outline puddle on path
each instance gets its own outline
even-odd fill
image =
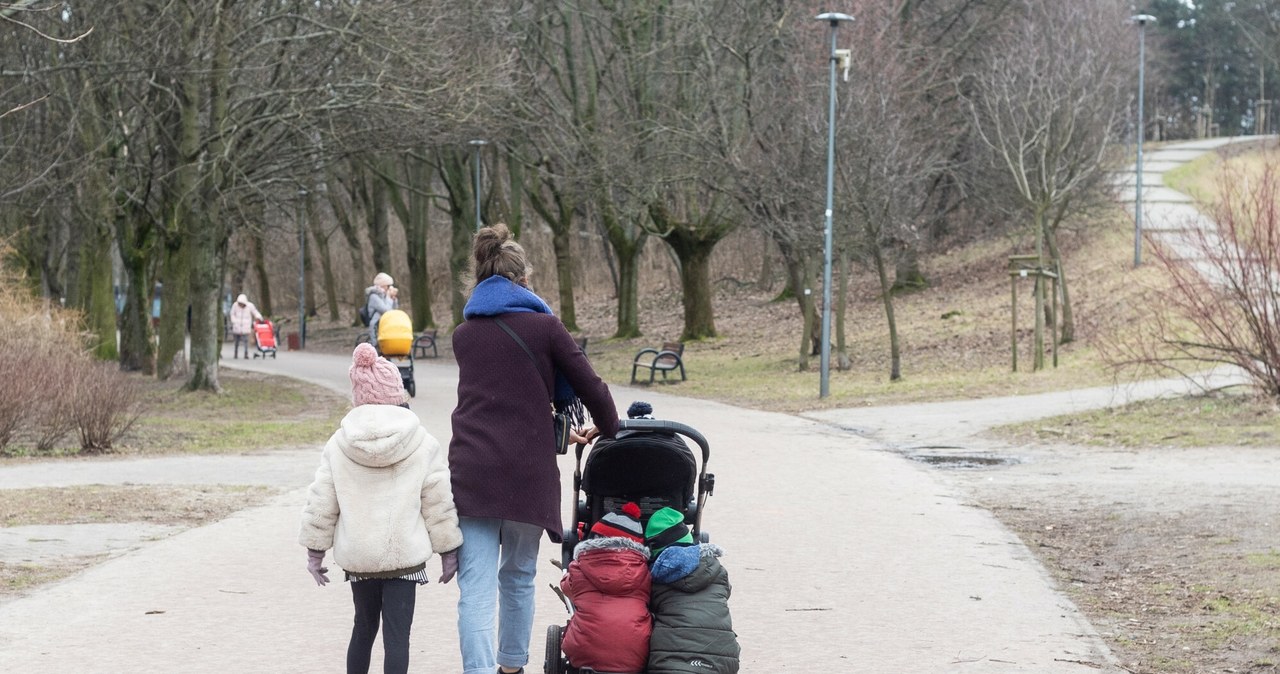
[[[976,469],[997,467],[1017,464],[1021,462],[1018,458],[998,455],[977,453],[917,453],[908,454],[907,458],[941,468],[956,469]]]

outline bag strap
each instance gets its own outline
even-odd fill
[[[534,366],[540,380],[541,375],[537,365],[537,361],[534,355],[523,339],[518,336],[506,323],[499,318],[495,317],[494,320],[500,328],[508,334],[525,352]]]

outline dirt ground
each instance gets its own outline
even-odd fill
[[[1275,540],[1280,522],[1280,448],[1150,448],[1135,450],[1044,444],[1009,446],[991,439],[992,455],[1011,463],[980,467],[938,468],[942,474],[1019,535],[1095,625],[1128,671],[1144,674],[1204,674],[1277,671],[1280,661],[1280,549]]]

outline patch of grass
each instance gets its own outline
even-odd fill
[[[63,488],[39,488],[0,490],[0,526],[7,527],[34,525],[121,522],[145,522],[170,525],[197,526],[220,519],[240,509],[261,504],[279,491],[268,487],[227,485],[207,486],[122,486],[89,485]]]
[[[1164,185],[1191,196],[1198,201],[1211,203],[1217,191],[1217,180],[1224,160],[1222,156],[1213,152],[1208,152],[1199,157],[1163,174]]]
[[[178,383],[147,380],[147,410],[121,442],[122,450],[143,453],[215,453],[323,444],[349,407],[349,400],[327,389],[289,378],[227,369],[222,369],[219,374],[224,393],[182,392]]]
[[[1280,416],[1273,401],[1239,395],[1218,395],[1144,401],[1124,406],[1006,426],[992,430],[992,434],[1013,443],[1047,442],[1096,446],[1144,447],[1208,447],[1212,446],[1271,447],[1280,445]],[[1170,419],[1178,419],[1176,424],[1170,424]]]
[[[1245,555],[1245,560],[1250,564],[1265,569],[1280,570],[1280,551],[1272,550],[1267,552],[1251,553]]]
[[[11,596],[21,594],[31,589],[66,578],[104,559],[107,555],[94,555],[62,559],[55,563],[35,564],[17,564],[0,562],[0,596]]]

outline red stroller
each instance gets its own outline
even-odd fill
[[[272,359],[276,359],[277,347],[277,340],[274,326],[269,320],[263,319],[254,322],[254,332],[255,340],[258,352],[254,354],[254,358],[261,357],[265,359],[269,354]]]

